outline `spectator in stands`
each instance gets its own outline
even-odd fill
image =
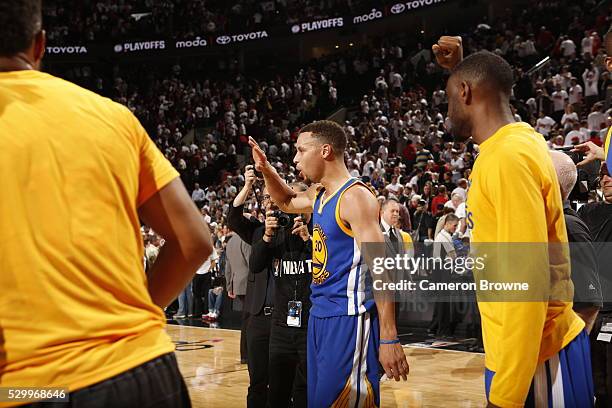
[[[442,185],[438,185],[438,194],[432,198],[432,216],[435,217],[437,216],[439,212],[449,200],[447,193],[446,186]]]
[[[555,120],[549,116],[546,115],[544,111],[541,111],[539,119],[537,121],[535,128],[537,132],[541,134],[547,139],[548,139],[553,128],[556,124]]]
[[[202,208],[204,204],[205,200],[205,193],[203,189],[201,189],[199,183],[194,183],[194,188],[192,192],[192,199],[197,206],[199,207],[197,208]]]
[[[194,316],[203,317],[207,315],[211,315],[210,309],[211,305],[207,303],[203,303],[208,299],[208,293],[212,283],[213,275],[213,271],[217,265],[219,257],[217,252],[214,248],[211,254],[196,272],[193,281],[192,290],[193,288],[193,297],[194,305],[192,310]]]

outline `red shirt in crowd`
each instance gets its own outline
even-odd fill
[[[598,135],[593,137],[589,140],[589,141],[600,147],[604,146],[603,145],[603,143],[600,137]]]
[[[407,145],[403,150],[402,154],[405,159],[409,161],[413,161],[416,160],[416,147],[413,145]]]
[[[432,199],[432,203],[431,210],[433,216],[437,216],[436,215],[438,211],[438,207],[441,203],[443,205],[448,201],[448,197],[445,195],[437,195]]]

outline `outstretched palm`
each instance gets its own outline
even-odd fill
[[[265,154],[256,141],[251,137],[249,137],[249,144],[252,149],[252,155],[254,163],[255,169],[260,172],[261,172],[267,163],[267,158]]]

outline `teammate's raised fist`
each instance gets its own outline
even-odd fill
[[[463,58],[462,38],[459,36],[442,36],[438,41],[438,43],[432,46],[432,50],[436,58],[437,63],[442,67],[451,71]]]

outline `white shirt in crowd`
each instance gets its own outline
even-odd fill
[[[400,190],[402,190],[403,186],[396,182],[397,183],[392,183],[388,184],[385,188],[387,190],[396,196],[396,197],[400,195],[399,194]]]
[[[206,260],[198,269],[195,274],[205,274],[210,273],[212,264],[212,262],[218,260],[219,258],[215,249],[213,247],[213,251],[211,254]]]
[[[568,93],[564,90],[560,90],[562,91],[556,91],[552,93],[554,111],[560,111],[564,110],[566,102],[568,98]]]
[[[598,131],[602,129],[601,124],[606,122],[606,115],[602,112],[597,111],[589,114],[587,118],[588,126],[590,130],[596,130]]]
[[[379,147],[378,152],[379,157],[383,162],[387,162],[388,154],[388,149],[384,144]]]
[[[544,116],[543,118],[539,118],[536,123],[536,130],[544,136],[548,136],[553,126],[557,123],[552,118],[548,116]]]
[[[441,258],[442,248],[444,248],[446,254],[446,258],[451,258],[448,254],[455,251],[453,243],[452,236],[443,228],[436,236],[434,240],[433,255],[433,259]]]
[[[460,174],[463,170],[465,168],[465,164],[462,158],[460,157],[455,158],[457,159],[451,159],[451,162],[450,162],[452,170],[453,175]]]
[[[576,46],[574,42],[570,39],[568,38],[561,43],[560,48],[562,52],[564,57],[569,57],[575,54],[576,50]]]
[[[455,211],[455,215],[460,219],[466,218],[466,204],[467,203],[464,202],[460,203]]]
[[[572,139],[577,138],[578,142],[581,143],[585,142],[584,136],[580,131],[576,130],[572,130],[566,135],[564,143],[565,146],[570,146],[574,143],[572,143]]]
[[[419,179],[417,175],[414,175],[410,180],[408,184],[411,186],[413,191],[417,191],[418,185],[418,181]]]
[[[373,172],[375,168],[374,162],[370,160],[371,161],[368,161],[364,164],[362,172],[362,175],[367,177],[371,177]]]
[[[599,72],[598,68],[595,67],[591,69],[586,69],[583,74],[583,79],[585,87],[584,92],[585,96],[598,96],[598,88]]]
[[[581,86],[579,84],[575,84],[577,85],[570,87],[569,92],[569,103],[571,104],[575,104],[582,101],[583,94],[583,90]]]
[[[197,189],[195,189],[192,193],[192,200],[196,202],[205,200],[205,193],[203,189],[199,188]]]
[[[565,125],[569,122],[575,123],[579,121],[579,118],[576,112],[573,112],[569,114],[565,113],[564,114],[562,117],[561,122],[562,126],[567,126]]]

